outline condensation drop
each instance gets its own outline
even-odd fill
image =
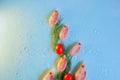
[[[15,73],[16,80],[23,80],[23,79],[22,75],[18,72]]]
[[[95,33],[98,31],[94,30]]]
[[[105,64],[101,64],[100,67],[100,74],[102,77],[103,75],[102,80],[106,80],[107,77],[110,73],[110,68],[109,67],[110,65]],[[104,78],[103,79],[103,77],[104,77]]]
[[[73,59],[73,61],[77,61],[78,60],[78,56],[75,56]]]
[[[14,74],[17,76],[19,76],[19,73],[17,72]]]

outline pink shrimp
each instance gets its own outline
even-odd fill
[[[65,55],[63,56],[59,59],[57,66],[57,69],[61,72],[65,70],[67,64],[67,60]]]
[[[51,14],[48,21],[51,26],[55,25],[58,21],[59,14],[58,10],[54,10]]]
[[[47,72],[47,73],[43,78],[43,80],[53,80],[53,71],[51,70]]]
[[[73,56],[74,56],[80,51],[81,43],[77,43],[73,45],[69,52],[70,55]]]
[[[68,34],[68,26],[66,25],[64,25],[60,31],[59,36],[60,40],[62,40],[66,39],[66,38]]]
[[[85,66],[84,62],[78,69],[75,74],[75,80],[85,80],[86,76]]]

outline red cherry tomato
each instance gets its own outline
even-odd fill
[[[62,54],[64,50],[64,48],[63,44],[59,43],[58,45],[57,43],[56,50],[57,55],[58,54]]]
[[[65,75],[63,79],[64,80],[72,80],[72,75],[69,73],[65,74]]]

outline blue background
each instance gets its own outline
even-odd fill
[[[1,0],[0,5],[0,13],[4,12],[7,14],[5,15],[10,15],[9,21],[13,20],[8,27],[9,28],[7,34],[10,34],[6,36],[11,36],[9,41],[5,41],[8,42],[10,41],[10,45],[9,42],[4,48],[9,52],[5,52],[3,53],[10,56],[4,57],[4,64],[8,64],[4,69],[0,68],[0,80],[37,80],[39,76],[42,72],[48,68],[54,68],[54,60],[56,59],[57,55],[53,52],[52,51],[50,47],[50,34],[51,28],[46,22],[46,17],[51,10],[54,9],[58,9],[60,14],[64,19],[63,18],[63,23],[68,24],[69,28],[69,33],[67,39],[64,41],[66,46],[77,41],[84,43],[79,54],[72,59],[72,69],[74,69],[75,65],[80,61],[84,61],[86,62],[86,66],[87,76],[86,80],[120,80],[120,68],[119,70],[120,64],[120,18],[120,1],[118,0],[50,0],[33,0],[29,1],[25,0],[17,1]],[[2,57],[2,52],[1,55]]]

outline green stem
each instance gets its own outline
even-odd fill
[[[55,51],[55,48],[57,44],[59,41],[64,45],[64,49],[65,49],[63,54],[66,55],[67,59],[67,63],[66,68],[63,72],[59,72],[54,76],[54,80],[63,80],[64,75],[70,71],[71,69],[71,61],[72,57],[68,54],[69,50],[69,48],[66,49],[64,44],[62,40],[61,42],[59,39],[59,32],[61,29],[63,25],[64,24],[61,24],[62,19],[59,19],[58,23],[52,27],[51,36],[51,40],[52,42],[51,43],[53,51]]]

